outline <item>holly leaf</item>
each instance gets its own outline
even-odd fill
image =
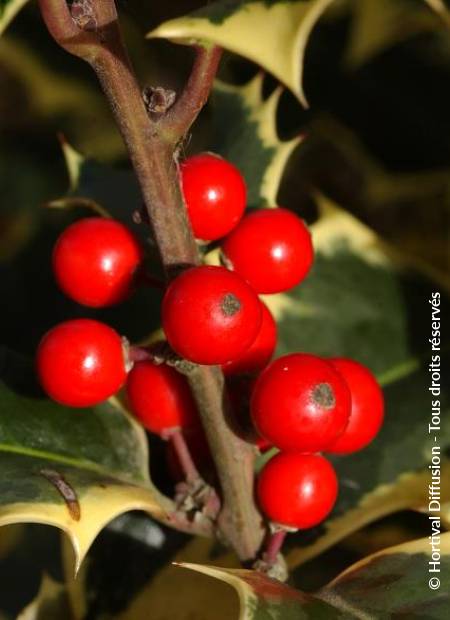
[[[441,0],[425,0],[421,3],[416,3],[412,6],[409,1],[401,0],[352,0],[352,24],[346,56],[347,63],[353,68],[369,61],[379,53],[416,35],[428,31],[435,31],[441,28],[445,23],[449,24],[449,15]]]
[[[140,509],[164,521],[171,503],[155,489],[148,476],[148,457],[145,433],[123,410],[115,397],[93,408],[79,409],[67,408],[35,395],[24,395],[17,385],[10,387],[3,381],[0,385],[0,465],[2,472],[0,483],[0,525],[29,522],[53,525],[65,531],[73,544],[77,571],[92,542],[104,526],[116,516],[129,510]],[[7,360],[9,376],[15,376]]]
[[[28,0],[0,0],[0,36],[5,31],[8,26],[15,17],[20,10],[24,7]]]
[[[303,68],[305,49],[311,33],[316,23],[334,0],[300,0],[280,1],[274,0],[264,1],[250,0],[238,1],[228,0],[220,2],[214,2],[189,15],[165,22],[148,34],[149,37],[165,38],[182,43],[198,40],[210,41],[251,60],[270,72],[292,91],[306,107],[307,103],[303,87]]]
[[[275,205],[283,171],[292,152],[301,141],[301,136],[282,142],[277,134],[276,123],[276,112],[283,89],[278,87],[265,101],[262,94],[264,74],[259,72],[253,79],[243,86],[235,86],[216,81],[211,99],[212,116],[212,128],[209,146],[210,150],[219,153],[238,167],[246,181],[248,192],[248,205],[252,207]]]
[[[240,607],[239,620],[275,620],[279,618],[286,620],[301,620],[311,618],[328,618],[332,620],[342,618],[340,614],[327,603],[289,587],[258,572],[249,570],[216,568],[217,567],[187,563],[180,563],[180,567],[190,569],[218,579],[233,587],[238,594]]]
[[[303,184],[315,186],[321,183],[320,179],[329,178],[327,171],[330,165],[338,167],[331,176],[338,178],[340,174],[347,178],[346,183],[351,190],[348,194],[350,203],[343,206],[376,231],[379,236],[394,246],[414,262],[411,266],[425,272],[428,277],[436,280],[450,290],[450,278],[448,270],[448,249],[447,222],[450,207],[446,190],[450,171],[446,168],[409,171],[392,171],[371,153],[358,136],[342,123],[326,114],[320,114],[309,126],[309,132],[299,152],[304,172]],[[340,194],[339,182],[331,181],[335,191]],[[434,214],[432,218],[427,215],[431,207]],[[408,218],[403,216],[407,210]]]
[[[446,585],[450,578],[450,532],[440,537],[440,572],[436,574],[428,573],[432,550],[428,538],[390,548],[374,554],[351,566],[328,585],[313,595],[302,593],[254,571],[225,569],[183,562],[180,566],[214,577],[232,586],[238,594],[240,606],[239,620],[266,620],[280,618],[288,620],[317,619],[325,618],[347,620],[364,618],[405,617],[429,618],[439,620],[446,617],[450,600],[450,593]]]
[[[440,573],[429,573],[432,550],[429,539],[427,538],[396,546],[371,555],[350,567],[324,588],[316,594],[320,598],[346,613],[344,617],[355,618],[369,617],[373,618],[396,617],[425,618],[432,620],[440,620],[446,617],[450,603],[450,593],[447,586],[450,579],[450,532],[441,536],[439,541],[435,539],[436,548],[440,549]]]

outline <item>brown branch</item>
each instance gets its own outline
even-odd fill
[[[89,61],[93,59],[98,49],[96,37],[92,33],[81,30],[77,25],[72,17],[69,7],[65,1],[57,0],[38,0],[42,16],[50,33],[59,45],[69,52],[85,60]]]
[[[162,130],[169,139],[176,143],[185,135],[194,121],[207,100],[215,77],[222,53],[222,49],[215,45],[207,46],[195,46],[196,56],[192,70],[188,81],[181,95],[174,105],[170,108],[165,116],[161,119],[160,123]]]
[[[249,560],[254,558],[261,544],[264,530],[261,516],[257,510],[254,501],[253,486],[254,448],[239,438],[233,431],[227,418],[228,402],[225,391],[223,375],[217,367],[198,366],[195,371],[187,376],[196,401],[202,404],[201,414],[202,420],[220,480],[223,499],[223,509],[219,516],[219,528],[226,539],[234,548],[242,560]]]
[[[78,29],[74,37],[74,24],[64,0],[39,0],[41,10],[50,32],[65,49],[89,62],[98,76],[126,145],[137,176],[167,279],[173,278],[182,268],[200,264],[200,259],[182,198],[175,154],[176,143],[183,137],[207,98],[220,57],[220,52],[216,47],[203,48],[199,45],[192,75],[177,103],[167,112],[167,116],[154,121],[149,116],[122,40],[113,0],[92,0],[91,6],[95,17],[95,30],[84,33]],[[255,506],[253,496],[253,448],[238,438],[230,429],[223,413],[223,376],[218,368],[202,366],[195,369],[189,379],[218,471],[223,499],[223,508],[218,521],[221,534],[235,549],[242,561],[256,557],[263,535],[261,518]]]

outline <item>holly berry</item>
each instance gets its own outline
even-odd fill
[[[180,166],[182,188],[185,202],[195,237],[202,240],[216,240],[226,235],[237,225],[243,214],[246,204],[246,188],[244,180],[238,169],[228,161],[211,153],[204,153],[189,158]]]
[[[332,466],[326,459],[319,455],[290,452],[280,452],[267,462],[259,476],[257,486],[257,496],[261,509],[272,522],[299,529],[305,529],[310,528],[322,522],[331,511],[335,503],[338,492],[338,483],[336,474]]]
[[[162,321],[167,340],[176,353],[188,360],[201,364],[222,364],[237,358],[249,347],[258,334],[261,322],[261,304],[256,294],[245,281],[235,274],[222,267],[212,266],[200,266],[186,270],[173,281],[168,288],[164,297],[162,307]]]
[[[275,321],[271,313],[265,304],[261,301],[261,307],[262,311],[261,318],[261,325],[258,334],[253,342],[240,357],[223,365],[222,369],[225,375],[230,375],[246,373],[254,373],[263,369],[271,359],[275,349],[277,337],[277,330]]]
[[[252,395],[251,404],[251,415],[257,431],[270,442],[282,450],[313,452],[325,450],[342,434],[349,420],[351,405],[350,391],[340,374],[326,361],[313,355],[298,353],[279,358],[270,364],[257,379]]]
[[[282,208],[258,210],[246,215],[224,241],[222,251],[227,265],[249,282],[257,293],[278,293],[289,289],[300,283],[307,276],[313,261],[313,248],[309,231],[301,219],[290,211]]]
[[[163,435],[174,428],[191,429],[199,425],[197,410],[186,379],[174,369],[164,364],[157,365],[149,360],[136,362],[127,379],[126,388],[129,404],[133,413],[148,430],[159,435]]]
[[[360,450],[368,445],[378,433],[382,425],[384,416],[384,402],[383,393],[373,374],[363,365],[353,360],[344,358],[337,358],[328,360],[344,379],[349,387],[352,399],[351,412],[349,422],[344,432],[326,451],[339,454],[348,454]]]
[[[142,259],[142,251],[136,239],[124,225],[114,220],[100,217],[93,217],[80,220],[69,226],[61,235],[55,245],[53,253],[53,270],[59,286],[69,297],[81,304],[92,307],[108,306],[124,300],[130,293],[136,271]]]
[[[52,399],[59,403],[73,407],[86,407],[96,405],[116,393],[126,380],[126,364],[122,340],[115,330],[100,322],[88,319],[77,319],[64,322],[49,330],[42,339],[38,347],[36,363],[38,375],[43,388]]]

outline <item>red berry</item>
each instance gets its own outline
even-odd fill
[[[162,323],[168,342],[179,355],[188,360],[201,364],[222,364],[238,357],[251,345],[259,330],[261,322],[261,305],[257,296],[247,283],[235,274],[222,267],[212,266],[201,266],[187,269],[170,284],[163,299],[162,312]]]
[[[313,261],[313,249],[310,234],[306,226],[298,216],[283,208],[257,210],[245,216],[239,224],[224,241],[222,248],[225,259],[232,269],[249,282],[257,293],[278,293],[289,289],[300,283],[307,276]]]
[[[259,377],[253,390],[251,402],[251,414],[257,431],[270,442],[282,450],[312,452],[325,450],[342,434],[348,422],[351,408],[351,398],[349,389],[339,373],[326,361],[313,355],[298,353],[281,357],[270,364]]]
[[[228,161],[211,153],[204,153],[189,158],[180,166],[182,188],[187,209],[195,237],[204,240],[216,240],[227,234],[237,225],[243,214],[246,204],[246,188],[244,180],[238,169]]]
[[[269,362],[275,350],[277,335],[277,330],[275,321],[271,313],[265,304],[261,302],[262,315],[261,316],[261,325],[258,334],[253,342],[247,350],[238,358],[224,365],[222,369],[225,375],[229,375],[247,373],[254,373],[263,369]]]
[[[344,358],[336,358],[329,361],[345,380],[350,389],[352,400],[351,412],[348,425],[342,435],[326,451],[341,454],[348,454],[359,450],[367,446],[375,437],[382,426],[384,415],[384,402],[383,393],[373,374],[363,365],[353,360]]]
[[[272,522],[300,529],[310,528],[322,522],[331,511],[336,501],[338,490],[338,483],[336,474],[332,466],[326,459],[319,455],[298,453],[294,452],[288,453],[280,452],[271,459],[263,468],[258,478],[257,491],[258,500],[262,510]]]
[[[142,361],[135,364],[128,376],[126,386],[129,405],[133,413],[148,430],[159,435],[170,429],[179,428],[185,430],[199,425],[196,407],[186,379],[174,369],[164,364],[157,365],[150,361]]]
[[[126,227],[117,221],[100,217],[93,217],[80,220],[69,226],[61,235],[55,245],[53,253],[53,270],[59,286],[69,297],[81,304],[92,307],[103,307],[123,301],[131,291],[135,273],[142,259],[142,251],[137,241]]]
[[[54,401],[73,407],[84,407],[96,405],[108,398],[118,391],[126,379],[125,359],[121,337],[110,327],[98,321],[87,319],[77,319],[64,322],[49,330],[42,339],[38,347],[36,363],[38,375],[43,388]]]

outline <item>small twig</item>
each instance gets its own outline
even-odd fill
[[[183,434],[180,429],[172,429],[165,438],[172,444],[174,450],[185,478],[188,483],[197,483],[201,478],[196,466],[192,458],[190,451]]]
[[[282,582],[286,581],[288,577],[288,572],[285,560],[281,553],[281,549],[285,540],[288,530],[281,527],[272,525],[265,544],[265,549],[260,558],[253,565],[254,569]]]
[[[128,357],[129,361],[133,363],[152,360],[153,359],[151,353],[147,349],[136,346],[130,346],[128,350]]]
[[[174,144],[184,137],[207,100],[215,77],[223,50],[216,45],[195,46],[196,56],[189,79],[181,95],[160,121],[161,128]]]
[[[287,534],[287,530],[278,529],[278,530],[270,534],[266,547],[266,549],[263,557],[267,563],[271,564],[275,563],[280,552],[284,542]]]

